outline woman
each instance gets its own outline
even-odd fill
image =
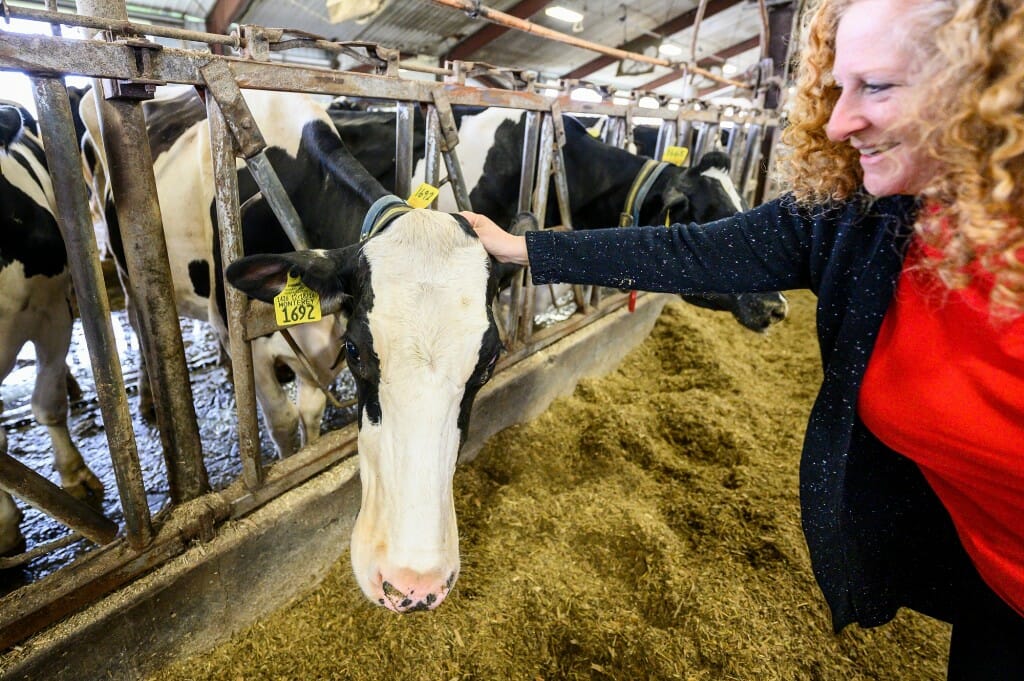
[[[535,283],[558,281],[668,292],[733,292],[811,288],[818,296],[817,324],[825,377],[808,425],[801,463],[802,519],[816,577],[831,608],[836,631],[855,621],[866,627],[883,624],[905,605],[953,624],[948,679],[1024,679],[1024,9],[1020,0],[824,0],[811,17],[790,122],[783,138],[790,150],[783,169],[790,193],[750,212],[710,224],[511,236],[482,216],[466,213],[486,249],[502,261],[530,264]]]

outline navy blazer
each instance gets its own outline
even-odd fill
[[[816,578],[830,607],[836,632],[854,620],[867,627],[888,622],[903,605],[949,621],[955,597],[978,579],[946,513],[914,463],[883,446],[862,424],[856,412],[858,392],[884,316],[892,298],[917,210],[915,198],[899,196],[871,200],[865,195],[824,207],[800,205],[787,195],[747,212],[711,223],[570,232],[539,231],[526,233],[533,283],[565,282],[674,293],[771,291],[808,288],[818,296],[816,326],[825,376],[808,422],[801,460],[800,485],[802,524]]]

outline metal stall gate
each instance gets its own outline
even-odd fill
[[[270,53],[281,47],[282,33],[248,25],[229,36],[129,24],[122,2],[78,0],[83,16],[17,9],[12,15],[104,31],[104,41],[0,32],[0,69],[20,69],[32,75],[47,159],[58,192],[57,207],[79,305],[124,520],[122,529],[5,455],[0,456],[0,486],[41,509],[95,545],[69,565],[0,599],[0,644],[10,668],[38,669],[19,657],[28,638],[119,589],[132,604],[142,589],[167,589],[160,575],[139,579],[194,547],[234,541],[225,529],[242,517],[256,524],[267,503],[328,471],[335,487],[354,485],[355,424],[330,432],[291,456],[267,466],[261,454],[250,341],[279,328],[268,304],[250,301],[233,288],[226,293],[241,475],[227,488],[211,491],[196,423],[178,317],[171,295],[172,284],[142,106],[159,84],[184,84],[196,88],[205,99],[216,182],[216,212],[223,262],[228,264],[242,254],[236,162],[243,159],[297,250],[306,246],[301,223],[264,154],[265,144],[241,96],[241,89],[273,90],[391,101],[396,109],[396,194],[406,197],[411,191],[414,108],[426,112],[426,182],[441,184],[442,162],[460,208],[471,208],[458,157],[452,105],[499,106],[527,111],[518,209],[532,211],[543,226],[552,185],[563,229],[572,228],[562,149],[562,113],[608,115],[617,139],[627,140],[635,114],[663,119],[657,154],[674,145],[691,148],[691,158],[713,145],[716,127],[727,119],[747,133],[730,137],[741,189],[756,163],[762,131],[775,120],[765,113],[734,115],[685,103],[674,110],[638,110],[635,105],[585,104],[571,100],[566,83],[550,97],[531,75],[516,73],[523,87],[515,91],[467,86],[475,66],[464,62],[436,71],[440,81],[400,79],[398,51],[304,39],[298,43],[355,54],[378,69],[375,75],[272,63]],[[95,78],[99,120],[125,246],[125,257],[139,311],[141,345],[151,378],[171,504],[154,515],[147,502],[121,366],[115,343],[68,95],[61,77],[67,73]],[[508,350],[472,419],[470,456],[489,435],[544,408],[555,394],[537,389],[535,378],[517,382],[514,371],[555,371],[538,354],[588,328],[611,329],[640,341],[666,298],[653,296],[636,316],[614,315],[626,305],[625,293],[576,290],[577,310],[567,321],[536,329],[533,318],[533,289],[527,276],[516,280],[510,310],[501,322]],[[144,38],[146,34],[236,48],[241,58],[164,47]],[[355,494],[324,508],[329,512],[351,514]],[[575,367],[561,378],[561,393],[574,385],[584,368]],[[40,646],[61,650],[63,634],[55,633]],[[610,368],[632,343],[626,342],[604,360]],[[345,532],[345,523],[333,523],[336,532]]]

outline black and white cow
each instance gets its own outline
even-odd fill
[[[346,361],[357,384],[362,503],[351,538],[351,559],[356,580],[368,598],[398,613],[437,607],[451,589],[459,573],[458,533],[453,503],[452,480],[459,449],[466,435],[473,398],[492,373],[502,347],[489,304],[508,268],[494,264],[462,217],[418,209],[399,216],[377,235],[360,242],[363,220],[372,203],[389,194],[347,151],[322,107],[306,96],[245,91],[246,100],[270,146],[268,153],[316,250],[293,252],[263,197],[245,201],[257,191],[246,170],[239,172],[245,257],[228,268],[230,282],[256,299],[272,300],[292,273],[320,294],[322,302],[340,298],[343,312],[328,321],[292,327],[292,332],[323,376],[336,374]],[[213,246],[212,185],[207,125],[202,121],[188,128],[156,156],[155,169],[179,308],[208,318],[223,328],[219,254]],[[267,392],[285,396],[273,375],[273,360],[283,358],[302,382],[305,370],[274,336],[253,342],[254,362],[263,410],[280,448],[287,452],[295,408],[267,398]],[[299,405],[307,442],[318,436],[324,398],[300,386]],[[151,109],[146,116],[153,140],[157,113]]]
[[[460,139],[460,160],[474,210],[490,215],[500,224],[505,224],[518,196],[524,122],[522,112],[497,108],[480,111],[470,107],[463,111],[456,107]],[[576,229],[602,228],[616,222],[635,177],[646,160],[597,140],[572,116],[563,116],[566,133],[565,155],[573,224]],[[666,215],[673,221],[709,222],[742,210],[742,202],[729,177],[727,156],[714,152],[692,169],[668,169],[658,180],[640,215],[640,224],[651,224],[651,218],[663,223]],[[394,183],[393,165],[377,163],[382,155],[374,150],[394,148],[394,114],[345,111],[334,117],[342,138],[352,146],[353,152],[389,189]],[[746,328],[760,332],[786,317],[789,304],[779,292],[730,294],[708,293],[682,296],[690,303],[715,310],[728,311]],[[444,188],[437,204],[444,210],[454,210],[455,204],[451,190]],[[547,213],[549,226],[558,218],[553,192]],[[423,164],[419,163],[413,182],[414,188],[423,177]],[[422,147],[416,147],[417,159],[422,159]]]
[[[462,168],[473,209],[490,217],[499,224],[508,224],[517,203],[525,117],[522,111],[494,108],[462,118],[459,133]],[[648,160],[607,144],[591,136],[584,126],[570,116],[563,116],[566,140],[563,150],[573,226],[577,229],[606,228],[616,223],[637,175]],[[718,152],[707,155],[691,168],[669,166],[657,178],[640,210],[638,225],[663,224],[667,221],[707,223],[743,210],[743,204],[729,176],[728,157]],[[684,300],[708,308],[730,312],[746,328],[760,332],[785,318],[789,305],[780,292],[729,294],[709,293],[683,296]],[[452,193],[446,188],[440,194],[438,205],[443,210],[453,210],[455,205]],[[559,217],[552,189],[546,214],[548,225],[556,224]],[[420,163],[413,186],[423,177]]]
[[[178,315],[209,321],[227,348],[227,337],[222,270],[216,228],[213,173],[205,108],[193,89],[174,89],[144,106]],[[350,243],[359,232],[345,227],[361,220],[367,206],[348,190],[326,178],[301,137],[305,127],[316,120],[331,126],[323,107],[310,97],[248,90],[244,96],[268,145],[267,153],[300,217],[311,243],[328,249]],[[283,457],[318,439],[327,397],[280,333],[258,339],[252,345],[257,398],[273,440]],[[343,325],[335,316],[327,316],[320,321],[295,327],[290,332],[320,377],[330,382],[343,367],[333,366]],[[266,204],[261,201],[245,212],[242,228],[245,253],[286,252],[293,248]],[[123,247],[113,199],[107,191],[103,212],[110,248],[119,263],[130,314],[133,318],[131,283],[124,272]],[[92,96],[83,97],[82,116],[99,158],[105,159]],[[297,378],[297,399],[294,404],[278,380],[275,366],[286,364]],[[254,180],[239,160],[239,189],[242,202],[258,192]],[[139,385],[141,395],[148,395],[148,382],[142,374]]]
[[[103,493],[102,484],[87,466],[68,433],[68,374],[66,359],[72,334],[71,286],[64,243],[56,221],[53,189],[34,121],[28,111],[13,103],[0,103],[0,292],[0,381],[9,374],[22,347],[31,342],[35,349],[37,372],[31,403],[35,420],[47,428],[53,446],[54,464],[64,489],[77,497],[96,501]],[[18,527],[21,514],[9,495],[0,492],[0,554],[14,552],[25,544]]]
[[[502,346],[490,305],[508,268],[491,260],[462,216],[427,210],[413,210],[399,216],[373,237],[339,248],[247,257],[230,265],[226,273],[231,283],[251,296],[269,302],[283,289],[289,276],[298,276],[324,300],[340,300],[345,323],[344,356],[357,385],[360,467],[362,502],[351,539],[351,560],[358,583],[367,596],[396,613],[435,608],[451,590],[459,571],[458,535],[451,484],[460,447],[466,438],[473,399],[494,371]],[[311,154],[319,158],[332,181],[350,184],[362,198],[375,201],[388,194],[381,185],[353,159],[331,130],[313,124],[304,136]]]

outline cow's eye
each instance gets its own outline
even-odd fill
[[[500,352],[496,352],[489,362],[480,377],[479,382],[482,385],[489,381],[493,374],[496,365],[500,356]]]
[[[359,350],[355,343],[352,340],[346,339],[345,346],[348,364],[358,364],[360,357]]]

